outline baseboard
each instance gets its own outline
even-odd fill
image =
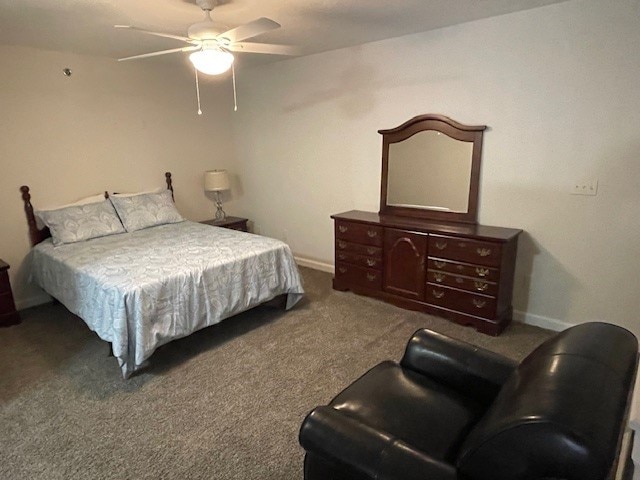
[[[293,255],[298,265],[325,272],[335,274],[335,269],[334,265],[316,260],[299,256]]]
[[[45,293],[40,294],[36,295],[22,299],[16,299],[16,310],[22,310],[43,304],[48,303],[52,301],[52,297],[51,297]]]
[[[530,325],[554,331],[562,331],[570,327],[574,326],[574,324],[562,321],[557,319],[515,310],[513,311],[513,320]]]

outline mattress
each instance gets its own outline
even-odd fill
[[[190,222],[181,222],[54,247],[50,238],[31,250],[31,276],[38,285],[77,315],[102,339],[112,344],[112,349],[125,378],[144,365],[156,348],[174,339],[183,337],[283,294],[287,294],[286,308],[291,309],[305,293],[294,258],[288,245],[278,240],[243,232]]]

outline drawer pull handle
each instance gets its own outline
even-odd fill
[[[466,248],[467,244],[463,242],[459,242],[458,245],[459,248]]]
[[[347,245],[346,242],[342,241],[338,241],[337,244],[340,249],[345,249]]]
[[[346,226],[340,226],[338,227],[340,232],[342,233],[346,233],[348,231],[348,227]]]
[[[368,266],[372,267],[376,265],[377,261],[374,259],[366,259],[366,262]]]
[[[378,233],[377,231],[369,230],[367,232],[368,237],[373,238],[377,237]]]
[[[432,290],[432,293],[435,298],[439,299],[444,297],[445,293],[444,291],[440,291]]]
[[[488,269],[477,267],[476,270],[476,274],[480,277],[484,277],[488,276],[489,272],[489,269]]]
[[[488,287],[488,283],[479,281],[475,281],[474,284],[476,290],[481,291],[485,291]]]
[[[434,260],[434,264],[437,268],[441,269],[446,266],[445,262],[435,261]]]
[[[444,250],[447,246],[447,242],[435,242],[435,245],[438,250]]]
[[[376,249],[372,247],[368,247],[370,248],[367,248],[367,253],[370,255],[372,255],[376,253]]]
[[[485,248],[477,248],[477,252],[481,257],[485,257],[490,255],[491,253],[491,249]]]
[[[347,268],[345,267],[339,267],[340,274],[341,273],[345,273],[347,272]]]
[[[479,300],[474,298],[473,301],[473,305],[477,308],[482,308],[486,305],[486,301],[482,300]]]
[[[441,273],[434,273],[434,278],[436,282],[440,283],[445,279],[445,275]]]
[[[345,260],[347,258],[346,254],[342,253],[340,253],[339,252],[338,257],[341,260]]]
[[[464,270],[465,267],[462,265],[458,265],[457,264],[456,269],[460,271]]]
[[[367,273],[367,280],[370,281],[374,281],[377,277],[377,275],[375,274]]]
[[[464,279],[460,277],[456,277],[456,279],[455,277],[456,283],[461,284],[464,282]]]

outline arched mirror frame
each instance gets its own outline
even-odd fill
[[[380,214],[396,215],[401,216],[434,220],[458,222],[475,224],[477,220],[477,214],[483,131],[487,126],[471,126],[461,124],[443,115],[431,114],[426,114],[415,117],[395,128],[377,131],[383,136],[382,163],[382,174],[380,204]],[[387,205],[388,174],[389,166],[389,145],[406,140],[420,131],[432,130],[443,133],[457,140],[473,143],[471,165],[471,173],[467,212],[464,213]]]

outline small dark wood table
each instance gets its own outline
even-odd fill
[[[16,310],[10,283],[8,273],[10,266],[0,259],[0,327],[3,327],[17,324],[21,322],[20,316]]]
[[[221,220],[217,220],[213,219],[200,222],[204,224],[226,228],[231,229],[248,232],[247,223],[248,219],[239,217],[227,216],[226,218]]]

